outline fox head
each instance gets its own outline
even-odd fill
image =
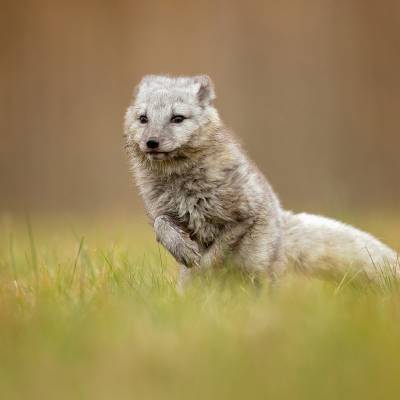
[[[205,75],[190,77],[174,77],[150,75],[144,77],[136,89],[135,96],[126,113],[124,129],[128,148],[133,150],[146,160],[158,162],[183,159],[200,150],[206,143],[212,127],[218,126],[219,122],[218,114],[212,103],[215,98],[215,93],[211,79]]]

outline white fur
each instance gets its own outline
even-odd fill
[[[295,214],[282,210],[278,199],[265,177],[249,159],[230,131],[225,128],[212,102],[215,97],[213,84],[207,76],[202,75],[194,77],[182,77],[148,76],[143,79],[136,92],[136,96],[126,114],[125,121],[126,145],[136,180],[158,240],[168,249],[182,267],[182,276],[185,280],[193,271],[216,267],[226,261],[251,273],[268,275],[273,280],[290,270],[312,275],[329,275],[339,278],[349,271],[361,272],[368,278],[379,277],[382,271],[397,275],[398,264],[395,252],[370,235],[342,223],[322,217],[306,214]],[[156,137],[160,144],[160,154],[151,154],[145,145],[150,137]],[[180,113],[186,117],[180,124],[174,124],[172,116]],[[149,118],[145,124],[139,120],[144,114]]]
[[[303,213],[299,214],[288,213],[285,214],[283,229],[284,233],[283,243],[285,257],[285,261],[289,267],[298,272],[309,274],[327,275],[339,277],[348,272],[358,273],[363,272],[368,278],[372,279],[382,274],[396,275],[400,273],[397,257],[394,251],[371,235],[341,222],[320,216]]]

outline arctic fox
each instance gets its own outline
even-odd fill
[[[144,77],[137,88],[134,100],[126,112],[124,130],[127,151],[137,185],[143,198],[148,215],[154,227],[156,238],[172,255],[181,267],[181,284],[196,271],[209,268],[214,268],[227,262],[258,277],[266,276],[274,281],[290,270],[314,275],[342,276],[349,271],[360,272],[369,279],[379,276],[382,270],[397,274],[398,260],[394,251],[367,233],[331,219],[309,214],[296,214],[282,209],[279,200],[265,177],[248,158],[230,131],[224,126],[213,103],[215,96],[213,84],[208,76],[176,77],[148,75]]]

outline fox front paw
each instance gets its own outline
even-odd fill
[[[176,245],[176,252],[174,255],[176,259],[179,263],[184,265],[189,268],[196,267],[200,266],[200,261],[201,255],[197,243],[190,239],[186,239]]]
[[[172,221],[170,217],[162,215],[156,218],[154,222],[154,227],[157,241],[161,243],[173,256],[178,262],[190,268],[190,267],[199,266],[200,262],[200,252],[197,243],[191,239],[189,234]]]

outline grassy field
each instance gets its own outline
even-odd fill
[[[400,399],[400,291],[398,287],[360,286],[346,280],[343,285],[291,276],[285,285],[271,294],[266,287],[259,294],[243,276],[225,271],[197,282],[181,298],[175,291],[176,272],[173,262],[165,252],[155,244],[150,228],[134,218],[122,222],[117,220],[76,221],[33,218],[29,221],[5,216],[0,219],[0,398],[5,400],[24,399],[317,399]],[[398,248],[400,218],[372,218],[357,219],[368,229]]]

